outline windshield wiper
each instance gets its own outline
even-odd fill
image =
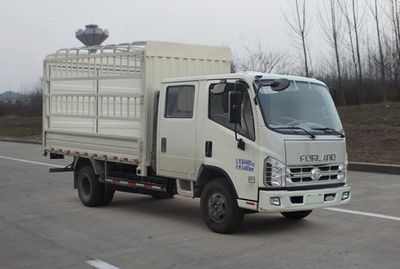
[[[301,130],[303,131],[309,135],[310,135],[310,137],[314,139],[316,136],[312,133],[306,129],[301,127],[295,126],[279,126],[277,127],[272,127],[273,129],[288,130]]]
[[[346,137],[345,136],[344,134],[332,128],[330,128],[324,127],[326,128],[312,128],[312,130],[321,131],[322,131],[326,133],[330,133],[338,135],[342,138]]]

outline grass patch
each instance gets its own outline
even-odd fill
[[[350,161],[396,164],[400,164],[400,102],[395,103],[390,103],[372,104],[357,106],[340,107],[338,109],[347,137],[347,149]]]
[[[36,137],[40,137],[42,133],[42,117],[27,117],[9,116],[0,117],[0,138],[19,138]]]

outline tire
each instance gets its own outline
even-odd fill
[[[104,186],[104,195],[103,200],[101,205],[104,206],[106,206],[110,204],[113,199],[115,191],[112,187],[108,186]]]
[[[107,200],[105,196],[105,188],[104,184],[100,183],[97,175],[95,175],[93,170],[91,166],[86,166],[81,168],[78,172],[77,186],[78,192],[79,197],[82,203],[83,204],[88,207],[94,207],[102,205],[109,200],[111,201],[109,196]]]
[[[204,188],[202,192],[200,204],[201,208],[201,213],[203,220],[209,228],[211,230],[217,233],[228,234],[237,231],[240,227],[244,218],[244,211],[238,207],[236,198],[231,188],[223,178],[218,178],[210,181]]]
[[[282,215],[288,219],[293,220],[300,220],[306,217],[310,214],[311,214],[312,210],[308,210],[306,211],[285,212],[281,212]]]

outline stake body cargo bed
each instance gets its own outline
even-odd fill
[[[176,77],[225,73],[230,73],[230,50],[227,48],[148,41],[125,44],[71,49],[63,49],[47,56],[44,62],[43,113],[43,148],[45,152],[61,155],[79,156],[137,165],[142,175],[146,175],[145,167],[150,166],[152,159],[152,142],[155,100],[162,79]]]

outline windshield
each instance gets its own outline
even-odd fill
[[[320,84],[295,81],[291,81],[289,88],[280,92],[274,91],[268,86],[260,89],[258,97],[261,109],[267,126],[280,132],[285,133],[307,134],[307,131],[317,135],[326,134],[332,134],[332,132],[338,132],[343,133],[343,129],[333,101],[326,87]]]

